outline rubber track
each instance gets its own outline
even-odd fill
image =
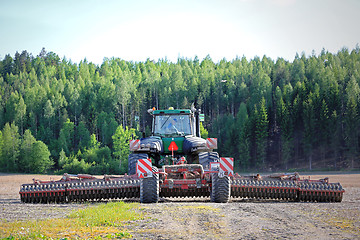
[[[339,183],[311,182],[283,181],[276,181],[241,179],[232,180],[231,187],[231,196],[235,198],[244,198],[267,199],[273,199],[310,202],[341,202],[342,200],[344,190]]]
[[[93,181],[80,181],[65,183],[67,182],[60,182],[36,184],[22,184],[20,191],[20,197],[22,202],[29,203],[49,203],[54,202],[58,203],[65,202],[77,202],[97,200],[103,200],[131,198],[139,198],[140,190],[140,180],[113,180],[109,181],[99,180]]]

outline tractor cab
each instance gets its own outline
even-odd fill
[[[153,116],[152,129],[152,136],[145,138],[130,141],[130,149],[133,153],[129,155],[128,164],[128,174],[134,174],[136,169],[135,167],[138,159],[151,159],[154,165],[158,167],[174,162],[184,161],[188,163],[199,163],[199,155],[203,156],[205,152],[213,152],[211,151],[217,147],[212,147],[208,145],[206,140],[201,138],[200,133],[200,121],[204,119],[200,109],[196,109],[193,107],[190,109],[175,109],[171,108],[164,110],[149,109],[148,112]]]
[[[169,110],[155,110],[152,112],[153,118],[153,136],[166,137],[182,137],[191,135],[195,137],[195,121],[194,114],[189,110],[175,110],[171,109]]]

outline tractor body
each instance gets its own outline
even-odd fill
[[[200,137],[200,111],[195,109],[191,110],[184,109],[178,110],[171,109],[167,110],[148,110],[153,117],[152,126],[152,136],[145,138],[130,141],[130,150],[133,152],[129,155],[128,164],[128,174],[135,174],[136,168],[137,160],[145,157],[151,159],[153,165],[159,168],[165,165],[175,165],[181,163],[193,164],[196,163],[202,164],[204,168],[209,168],[209,161],[205,161],[206,156],[211,152],[218,157],[217,153],[212,150],[217,148],[217,139],[209,139],[205,140]],[[213,161],[217,161],[217,159],[210,159]]]

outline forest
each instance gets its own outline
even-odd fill
[[[335,54],[323,49],[320,54],[297,54],[292,62],[279,58],[275,61],[265,56],[248,59],[244,56],[229,60],[224,59],[216,63],[208,56],[201,60],[180,58],[174,63],[164,59],[154,60],[148,59],[144,62],[125,61],[119,58],[104,59],[100,66],[90,62],[85,59],[78,64],[43,49],[36,57],[25,50],[12,56],[8,53],[0,62],[0,171],[7,172],[43,173],[47,172],[62,173],[120,174],[127,171],[128,142],[133,136],[150,135],[151,117],[146,110],[150,108],[164,109],[170,107],[188,109],[193,102],[206,115],[203,125],[210,137],[218,137],[218,151],[220,155],[235,157],[235,171],[260,171],[264,172],[302,170],[345,170],[360,169],[360,47],[350,50],[344,47]]]

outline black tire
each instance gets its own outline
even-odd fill
[[[204,146],[206,144],[206,140],[199,137],[186,137],[183,143],[183,152],[187,155],[193,154],[197,154],[198,152],[196,149],[193,153],[193,148],[198,148],[196,147]]]
[[[200,163],[199,162],[199,155],[197,154],[191,154],[187,155],[186,159],[188,164]]]
[[[148,178],[141,178],[140,181],[140,202],[143,203],[157,203],[159,198],[159,177],[158,170],[156,167],[152,167],[153,176]]]
[[[219,162],[219,156],[217,152],[206,152],[202,153],[199,153],[199,164],[201,164],[205,170],[210,168],[210,162]]]
[[[221,203],[226,203],[229,201],[231,192],[230,181],[230,180],[229,176],[227,176],[219,177],[218,173],[213,173],[212,176],[212,185],[211,200],[212,202]]]
[[[132,153],[134,154],[129,154],[128,159],[128,175],[134,175],[136,172],[136,165],[138,160],[141,159],[147,159],[148,157],[149,156],[145,153],[142,153],[138,154]]]

